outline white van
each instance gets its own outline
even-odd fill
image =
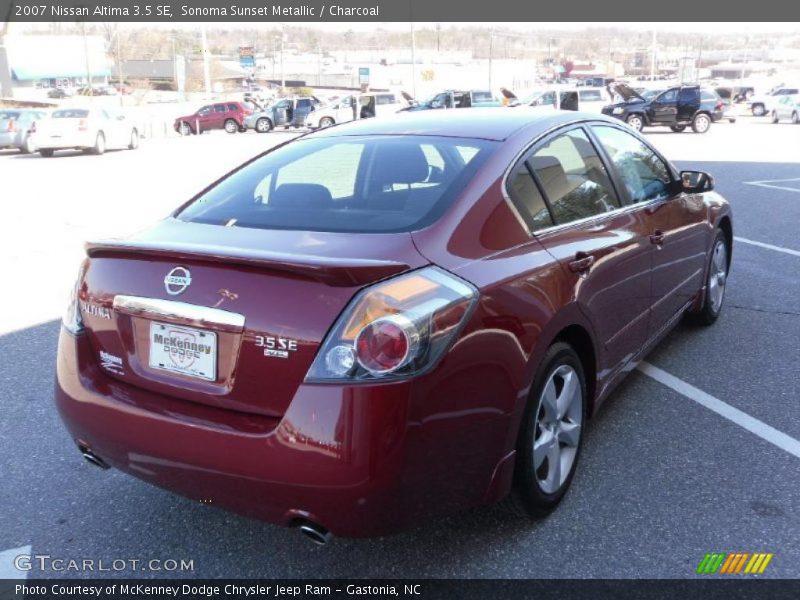
[[[608,94],[603,88],[564,88],[560,89],[541,90],[527,97],[521,104],[543,110],[552,110],[556,109],[596,113],[601,113],[603,107],[612,102]]]
[[[392,92],[374,92],[346,96],[330,105],[319,108],[308,115],[305,122],[306,126],[310,128],[322,128],[331,126],[335,124],[360,119],[391,114],[406,108],[408,104],[403,97]]]

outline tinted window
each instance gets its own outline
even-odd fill
[[[214,105],[214,111],[220,113],[226,112],[226,108],[225,105],[221,104],[217,104],[219,105]]]
[[[602,101],[603,99],[601,92],[598,90],[584,90],[579,92],[580,99],[583,101]]]
[[[228,111],[237,111],[238,109],[237,105],[235,104],[228,104],[227,107]]]
[[[553,217],[557,225],[603,213],[619,207],[619,203],[614,192],[605,168],[586,135],[581,129],[575,129],[555,138],[533,155],[529,161],[543,187],[553,213]]]
[[[396,98],[392,95],[379,95],[375,98],[378,105],[383,105],[396,103]]]
[[[649,148],[642,142],[631,134],[616,128],[603,126],[593,126],[594,131],[620,175],[633,202],[642,202],[669,197],[670,173],[665,163]]]
[[[701,99],[704,101],[714,101],[719,99],[719,95],[718,97],[715,93],[708,91],[702,91],[701,94]]]
[[[698,101],[700,96],[698,88],[684,88],[680,90],[678,96],[680,102],[685,102],[689,103]]]
[[[430,224],[443,213],[497,145],[493,142],[452,138],[401,136],[349,137],[299,139],[262,156],[231,175],[197,199],[179,214],[178,218],[186,221],[269,229],[368,232],[408,231]]]
[[[311,103],[312,104],[310,99],[299,99],[297,102],[297,107],[300,108],[307,108],[311,107]]]
[[[548,209],[527,165],[522,162],[508,179],[508,191],[515,205],[529,223],[532,231],[536,231],[554,225]]]
[[[489,102],[493,100],[492,92],[487,91],[476,91],[472,93],[472,100],[475,102]]]
[[[658,96],[656,100],[658,102],[664,103],[675,102],[677,98],[677,90],[671,89]]]

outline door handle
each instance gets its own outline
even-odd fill
[[[589,270],[595,261],[595,257],[592,255],[588,255],[582,252],[577,252],[574,259],[568,263],[570,271],[577,273],[584,273]]]
[[[662,230],[656,230],[653,235],[650,236],[651,243],[660,246],[664,243],[666,236]]]

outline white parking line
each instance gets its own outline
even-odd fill
[[[767,188],[800,193],[800,188],[776,185],[772,185],[776,183],[793,182],[800,182],[800,178],[791,178],[789,179],[769,180],[745,182],[745,184]]]
[[[0,580],[7,579],[27,579],[27,571],[19,571],[14,565],[15,558],[20,555],[31,555],[31,546],[24,546],[17,548],[7,550],[0,552]]]
[[[800,459],[800,441],[780,431],[676,377],[646,362],[641,362],[638,367],[640,371],[673,390],[707,408],[796,457]]]
[[[734,240],[738,242],[755,246],[791,255],[800,257],[800,251],[752,240],[745,238],[738,237],[734,237]]]

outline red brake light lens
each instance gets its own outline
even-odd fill
[[[16,131],[16,123],[15,119],[12,119],[8,121],[7,130],[8,132],[12,132]]]
[[[437,267],[428,267],[389,279],[369,287],[357,295],[339,318],[323,343],[305,381],[316,382],[349,380],[364,381],[415,376],[430,370],[446,352],[468,318],[477,302],[478,291],[467,282]]]

